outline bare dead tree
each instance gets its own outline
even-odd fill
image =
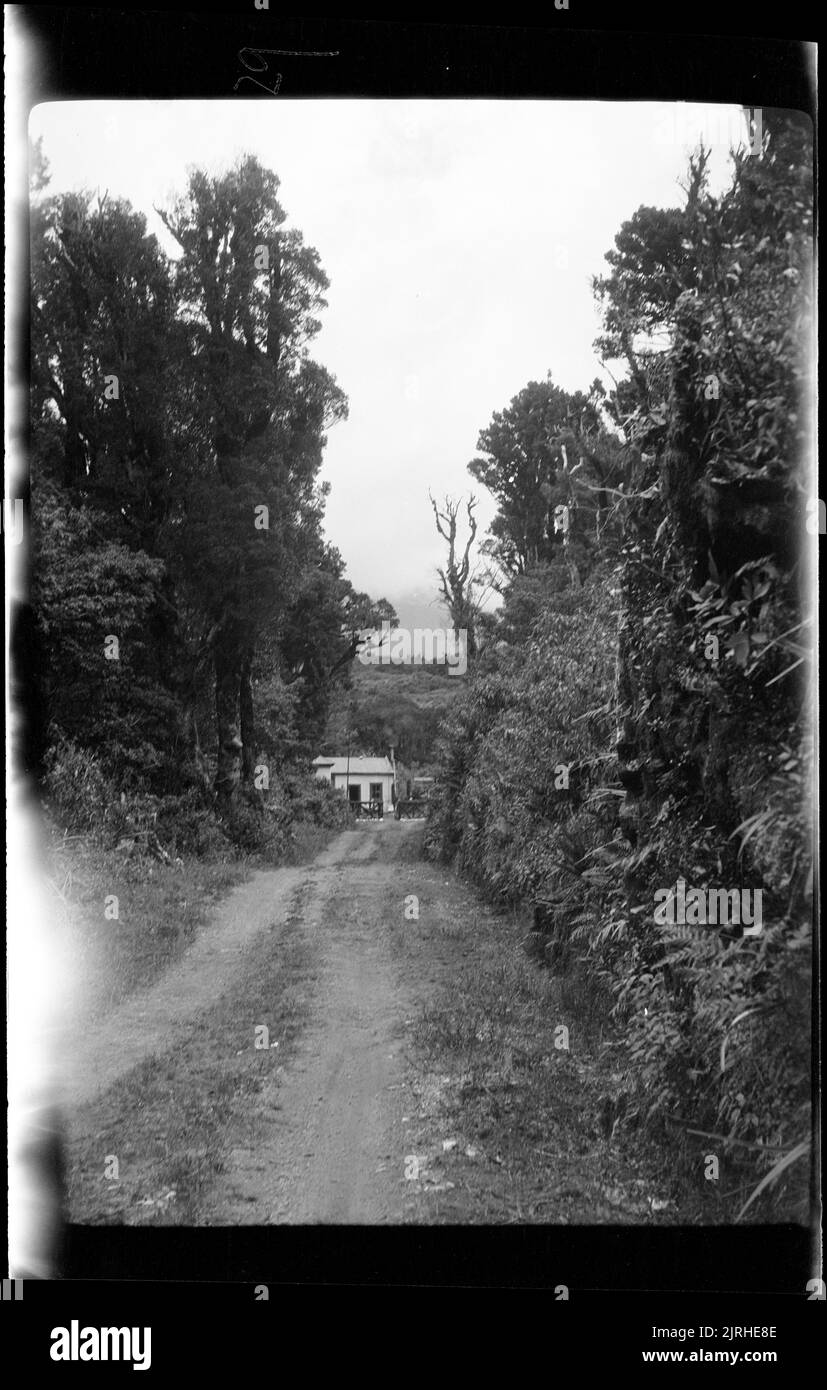
[[[458,540],[458,521],[462,500],[445,495],[441,510],[429,491],[429,497],[434,513],[438,532],[448,544],[448,555],[446,567],[436,569],[440,580],[440,590],[449,612],[453,628],[457,634],[464,628],[467,635],[467,652],[473,656],[476,651],[475,628],[475,613],[472,598],[471,551],[477,530],[477,521],[474,515],[477,500],[472,494],[465,500],[469,532],[460,556]]]

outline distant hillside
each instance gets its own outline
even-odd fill
[[[353,665],[351,689],[338,691],[332,706],[322,753],[344,753],[350,740],[351,752],[367,755],[387,753],[389,743],[393,743],[398,761],[408,768],[415,766],[418,773],[424,774],[436,758],[435,747],[440,724],[460,689],[465,685],[465,676],[451,675],[447,666],[364,666],[357,661]]]
[[[435,595],[435,590],[416,590],[394,598],[391,594],[386,596],[393,606],[397,614],[400,626],[410,629],[418,628],[423,629],[444,628],[449,625],[449,618],[445,606]]]
[[[446,607],[436,595],[436,588],[410,591],[398,597],[391,592],[384,595],[395,609],[401,627],[425,629],[439,627],[448,628],[450,622]],[[482,606],[483,610],[489,612],[496,611],[501,604],[500,596],[486,590]],[[480,600],[482,591],[478,585],[475,589],[475,599]]]

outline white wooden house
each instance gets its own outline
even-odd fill
[[[388,757],[330,757],[318,756],[313,763],[317,777],[322,778],[341,791],[353,803],[381,803],[383,813],[393,813],[392,791],[394,782],[394,768]]]

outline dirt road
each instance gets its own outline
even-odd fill
[[[676,1220],[678,1214],[655,1174],[601,1129],[602,1091],[619,1083],[590,1048],[557,981],[525,958],[519,944],[525,925],[484,906],[459,879],[420,858],[422,823],[386,820],[347,830],[307,867],[260,871],[226,897],[184,956],[151,986],[66,1039],[67,1111],[71,1116],[70,1219],[80,1223],[194,1225],[639,1222]]]
[[[421,826],[388,820],[345,831],[308,867],[259,871],[228,896],[182,960],[149,989],[133,995],[104,1019],[68,1037],[65,1050],[67,1108],[79,1114],[82,1131],[87,1108],[106,1114],[110,1089],[128,1081],[142,1064],[173,1058],[201,1027],[202,1017],[220,1000],[230,998],[253,969],[258,977],[283,973],[282,938],[288,926],[310,960],[310,1013],[286,1065],[274,1065],[262,1079],[253,1116],[246,1116],[249,1141],[232,1144],[221,1160],[225,1178],[213,1193],[208,1221],[230,1224],[254,1221],[375,1223],[400,1220],[402,1163],[400,1130],[401,1044],[406,1008],[404,990],[392,955],[392,937],[403,925],[403,899],[397,880],[400,867],[416,863]],[[209,1084],[208,1064],[200,1069],[201,1084]]]
[[[392,934],[401,929],[403,907],[395,872],[401,854],[418,838],[415,824],[387,821],[343,835],[305,877],[301,898],[302,929],[316,948],[316,979],[312,1012],[291,1066],[265,1084],[260,1109],[263,1127],[251,1145],[233,1147],[226,1163],[227,1187],[214,1219],[228,1225],[254,1221],[369,1224],[400,1221],[402,1044],[406,1002],[392,952]]]

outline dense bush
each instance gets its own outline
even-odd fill
[[[172,854],[178,857],[192,856],[198,858],[207,858],[211,855],[225,853],[228,848],[228,841],[225,831],[217,822],[212,804],[201,790],[191,789],[181,795],[161,798],[158,803],[156,825],[158,837],[162,845]]]
[[[732,188],[718,201],[706,194],[704,154],[693,160],[685,210],[641,209],[619,234],[610,277],[597,283],[609,348],[627,359],[631,375],[609,404],[626,437],[626,477],[614,493],[623,536],[613,580],[603,529],[602,562],[583,586],[560,587],[560,568],[516,581],[445,732],[443,766],[426,838],[430,853],[453,860],[487,890],[512,903],[552,900],[544,919],[558,968],[579,975],[613,1022],[613,1058],[625,1057],[626,1081],[649,1128],[706,1133],[734,1168],[767,1178],[763,1195],[800,1219],[806,1216],[806,1155],[810,1124],[810,999],[812,972],[812,627],[803,521],[806,492],[808,358],[800,337],[812,314],[811,134],[796,120],[774,112],[763,156],[735,158]],[[734,888],[763,893],[763,931],[751,937],[730,926],[681,933],[654,918],[655,895],[680,879],[696,889]],[[554,765],[572,762],[571,788],[554,794]],[[653,350],[651,334],[665,330],[669,345]]]
[[[325,829],[344,827],[347,823],[347,807],[343,796],[326,781],[310,773],[293,771],[283,774],[283,787],[289,809],[290,817],[296,821],[311,823]]]
[[[104,774],[99,759],[88,750],[59,737],[48,753],[44,797],[53,824],[62,832],[83,835],[109,849],[124,842],[147,846],[172,858],[190,856],[200,858],[231,853],[260,854],[280,860],[291,843],[295,828],[302,826],[328,830],[343,826],[347,820],[344,798],[306,768],[294,768],[273,779],[266,792],[243,791],[229,811],[220,811],[212,794],[200,787],[189,787],[176,794],[157,796],[147,792],[119,790]]]
[[[427,846],[441,857],[457,857],[461,868],[490,894],[509,904],[546,891],[557,864],[557,829],[586,798],[601,773],[601,758],[608,736],[607,718],[613,672],[614,642],[612,615],[604,600],[609,575],[597,570],[585,588],[558,593],[554,607],[541,608],[518,646],[503,641],[487,654],[484,665],[444,725],[444,770],[434,795],[427,830]]]
[[[52,745],[48,754],[44,790],[53,812],[62,829],[71,834],[88,832],[100,835],[104,831],[107,813],[118,799],[115,789],[105,776],[95,756],[86,749],[80,748],[71,742],[62,739]]]
[[[163,565],[140,550],[132,550],[114,540],[106,516],[87,507],[70,508],[51,487],[44,485],[34,515],[34,603],[38,616],[44,668],[37,676],[54,731],[96,752],[99,763],[127,789],[141,786],[159,794],[173,790],[182,765],[174,750],[180,715],[164,669],[166,636],[163,618]],[[105,647],[106,640],[118,640],[117,656],[109,660]]]
[[[165,810],[175,842],[203,845],[211,839],[196,792],[215,790],[233,842],[245,847],[274,834],[274,792],[258,826],[255,819],[255,768],[260,759],[281,767],[318,748],[332,694],[346,679],[363,629],[395,616],[389,604],[353,590],[341,554],[325,540],[322,522],[328,487],[319,478],[328,431],[348,410],[337,381],[310,355],[329,285],[318,255],[294,225],[284,229],[278,177],[250,155],[219,175],[191,169],[184,192],[158,213],[178,250],[171,258],[128,202],[80,190],[53,194],[40,146],[31,151],[30,449],[33,586],[17,681],[27,689],[27,757],[38,779],[55,736],[91,752],[106,777],[130,798],[194,796],[179,812]],[[277,260],[269,274],[252,252],[268,246]]]

